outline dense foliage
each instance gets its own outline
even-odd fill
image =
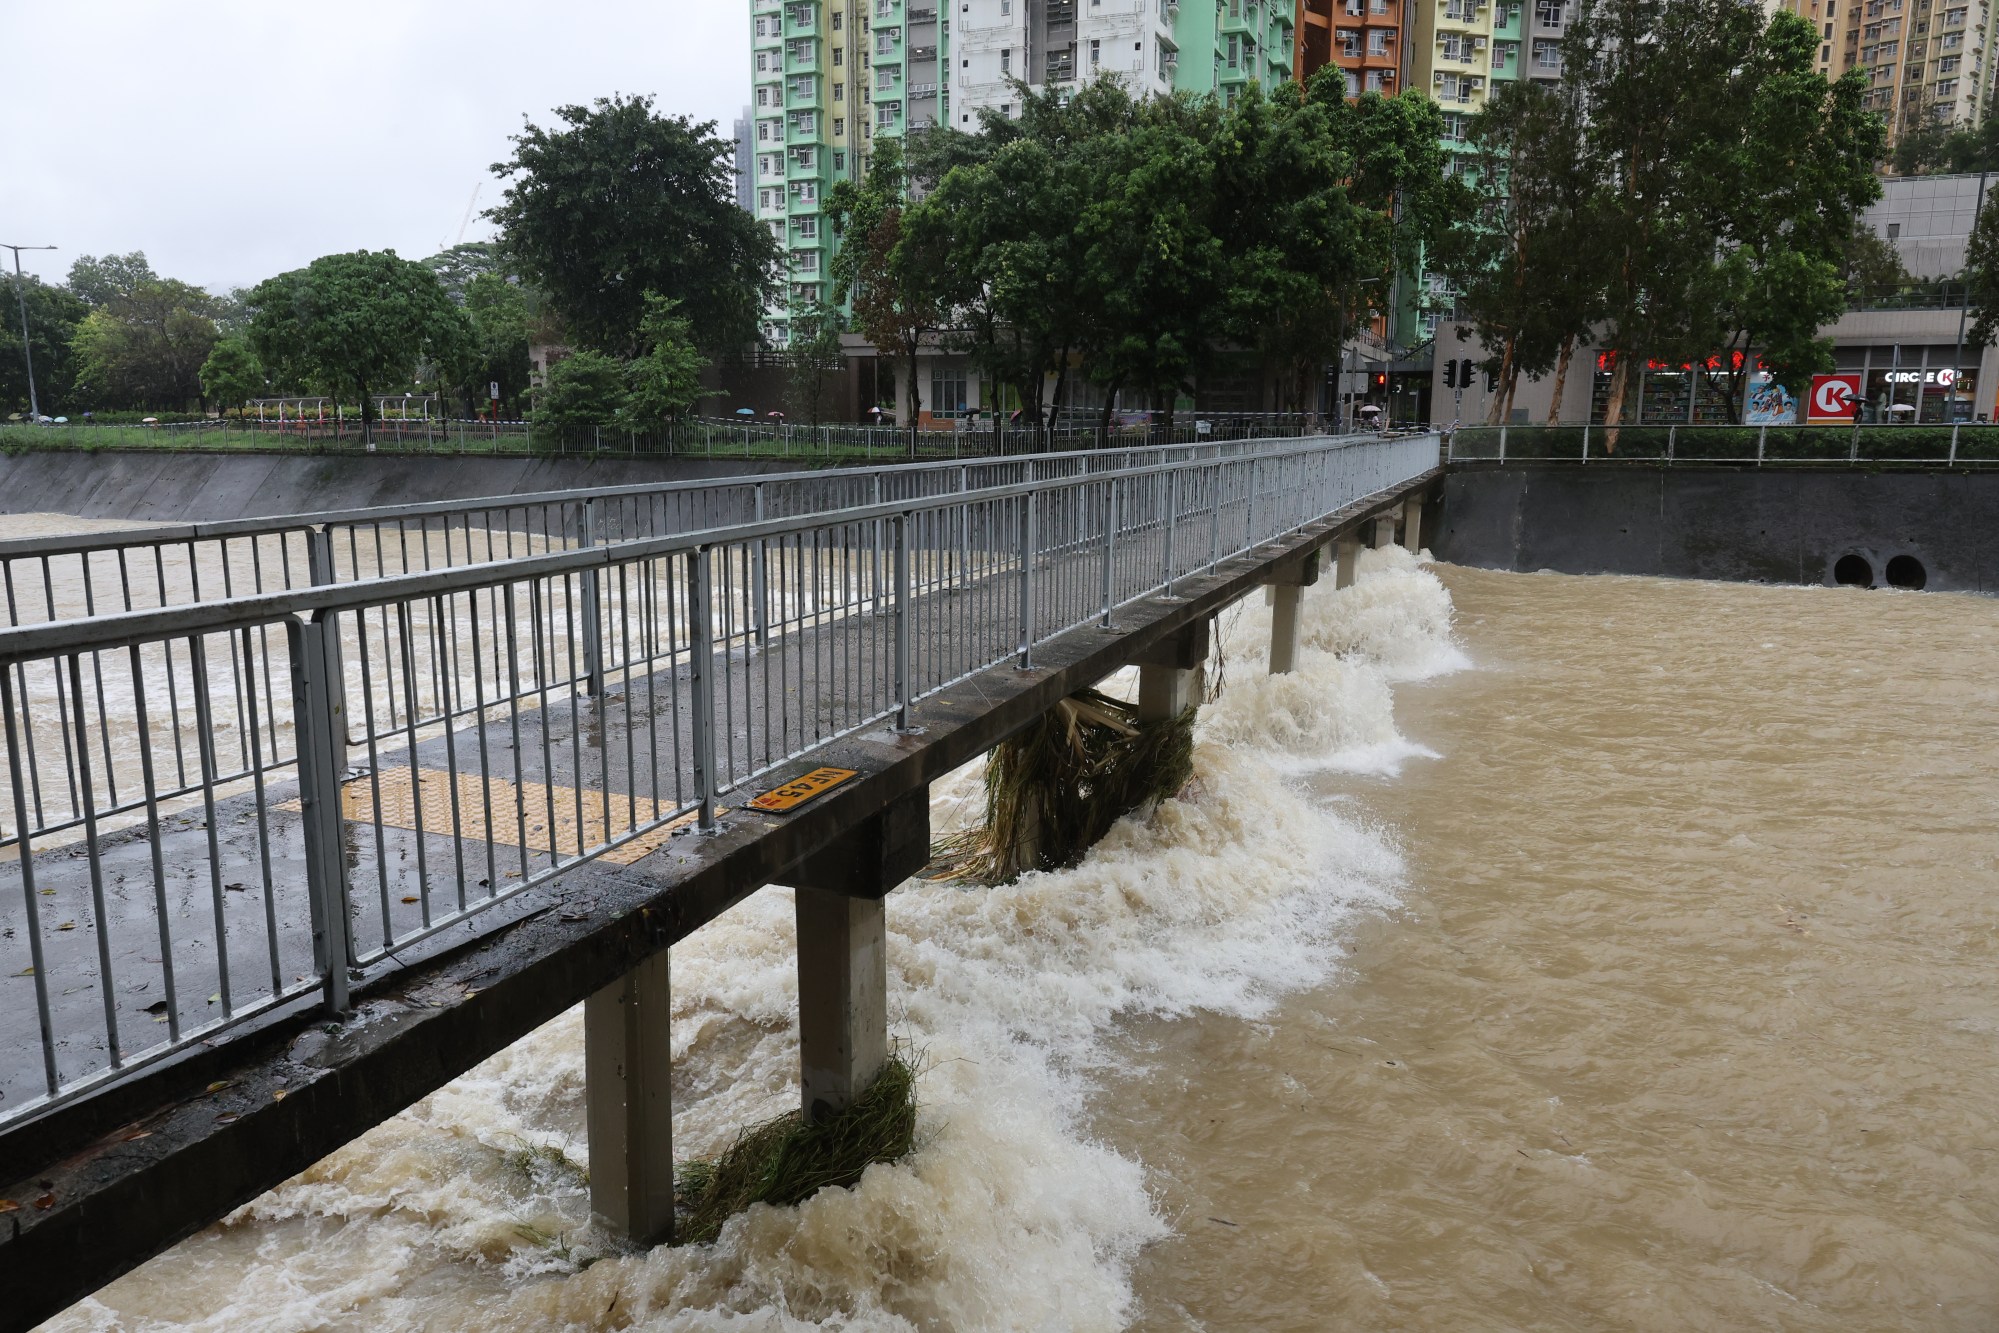
[[[246,298],[252,311],[249,339],[261,361],[288,382],[310,382],[360,398],[364,437],[371,438],[375,395],[412,380],[412,370],[425,360],[440,368],[437,380],[452,382],[473,356],[473,330],[467,316],[453,303],[436,274],[424,265],[401,259],[390,250],[325,256],[305,267],[262,282]]]
[[[1496,96],[1475,122],[1474,137],[1482,152],[1482,224],[1442,265],[1460,287],[1462,307],[1500,382],[1493,418],[1508,410],[1519,375],[1556,371],[1558,393],[1577,345],[1594,337],[1612,362],[1607,420],[1620,423],[1636,383],[1630,369],[1652,358],[1693,365],[1738,412],[1756,362],[1793,386],[1831,364],[1831,341],[1819,334],[1846,306],[1857,212],[1880,195],[1874,170],[1885,140],[1882,121],[1864,108],[1867,84],[1858,71],[1830,83],[1814,69],[1817,40],[1810,22],[1786,12],[1768,18],[1731,0],[1588,0],[1563,40],[1563,75],[1554,88],[1523,82]]]
[[[648,293],[678,302],[701,349],[712,355],[753,344],[779,253],[771,233],[733,203],[733,144],[714,136],[714,125],[655,114],[650,97],[614,97],[555,109],[561,125],[547,130],[530,123],[514,139],[514,156],[493,168],[509,184],[503,203],[488,214],[502,229],[504,250],[523,278],[547,294],[576,344],[625,358],[641,354]]]
[[[1079,397],[1077,377],[1088,379],[1106,414],[1120,393],[1139,396],[1165,413],[1231,348],[1255,353],[1288,407],[1315,402],[1315,375],[1353,321],[1391,300],[1395,276],[1452,244],[1451,225],[1469,206],[1466,187],[1444,174],[1441,112],[1419,96],[1346,98],[1340,70],[1328,69],[1307,87],[1249,88],[1231,104],[1194,97],[1135,98],[1113,79],[1035,95],[1023,89],[1018,118],[986,112],[977,135],[938,129],[916,138],[907,167],[922,196],[910,202],[901,155],[878,147],[866,182],[836,187],[829,210],[843,245],[833,267],[836,291],[852,298],[857,329],[902,364],[912,420],[917,398],[909,366],[927,338],[966,351],[982,374],[1013,391],[1029,421],[1042,424]]]

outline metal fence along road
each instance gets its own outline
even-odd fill
[[[0,1123],[68,1099],[284,1004],[346,1006],[349,989],[442,932],[594,859],[631,864],[681,831],[712,827],[756,780],[842,736],[883,725],[908,727],[912,708],[951,683],[1007,662],[1029,666],[1041,644],[1435,467],[1436,436],[1286,441],[1282,446],[1036,460],[1013,475],[820,477],[834,488],[780,513],[792,499],[766,501],[759,519],[740,487],[782,487],[797,477],[528,500],[546,518],[536,543],[482,545],[465,534],[532,531],[498,501],[174,541],[244,541],[259,582],[123,596],[87,620],[36,620],[0,630],[0,722],[8,749],[0,801]],[[156,579],[169,539],[91,547],[122,578],[150,562]],[[423,533],[430,566],[385,554],[358,558],[356,534]],[[662,495],[706,496],[678,515],[722,517],[696,529],[670,531],[654,505]],[[299,543],[314,581],[256,556],[258,542]]]
[[[889,425],[827,424],[815,426],[757,417],[690,418],[642,430],[617,425],[550,427],[523,421],[455,420],[387,417],[374,424],[372,451],[391,454],[497,456],[616,456],[901,461],[911,457],[936,460],[1165,443],[1196,443],[1225,438],[1295,438],[1307,425],[1299,413],[1186,413],[1169,425],[1162,420],[1100,426],[1098,413],[1067,414],[1044,432],[1003,422],[997,428],[968,418],[955,428],[906,430]],[[153,448],[199,451],[358,453],[371,450],[356,416],[335,419],[164,422],[140,425],[68,421],[38,425],[0,423],[0,447]]]
[[[1972,423],[1866,424],[1858,425],[1697,426],[1693,425],[1480,426],[1459,428],[1447,441],[1449,461],[1459,463],[1617,463],[1686,464],[1944,467],[1989,467],[1999,464],[1999,425]]]

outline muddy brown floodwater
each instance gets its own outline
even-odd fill
[[[1398,776],[1319,775],[1309,785],[1388,833],[1408,862],[1400,908],[1358,924],[1340,974],[1256,1019],[1137,1020],[1126,1028],[1132,1058],[1092,1101],[1095,1129],[1146,1166],[1173,1234],[1136,1259],[1137,1326],[1149,1329],[1989,1329],[1999,1326],[1999,649],[1999,602],[1969,597],[1490,573],[1439,566],[1474,668],[1396,689],[1397,727],[1441,757],[1410,761]]]

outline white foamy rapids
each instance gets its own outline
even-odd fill
[[[1167,1229],[1147,1191],[1143,1167],[1092,1141],[1083,1108],[1096,1067],[1132,1056],[1115,1039],[1120,1015],[1261,1014],[1281,994],[1324,981],[1339,961],[1339,932],[1354,914],[1390,905],[1402,870],[1389,842],[1284,780],[1283,771],[1305,753],[1357,754],[1396,743],[1387,681],[1447,660],[1450,606],[1440,584],[1399,552],[1369,553],[1354,589],[1309,591],[1302,670],[1275,681],[1262,676],[1268,613],[1254,597],[1228,627],[1229,692],[1203,715],[1189,790],[1117,826],[1080,867],[986,890],[912,881],[887,900],[895,1032],[920,1067],[918,1149],[903,1163],[871,1169],[855,1189],[826,1191],[793,1209],[753,1208],[710,1245],[618,1255],[586,1223],[581,1011],[566,1015],[60,1321],[54,1327],[232,1330],[641,1328],[651,1330],[1120,1329],[1130,1317],[1129,1259]],[[797,1093],[792,895],[773,887],[673,949],[676,1150],[684,1157],[714,1153],[746,1123],[789,1107]],[[977,816],[983,797],[976,765],[932,789],[939,832]]]

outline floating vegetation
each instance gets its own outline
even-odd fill
[[[1134,704],[1089,689],[1062,701],[1033,724],[994,748],[987,761],[985,823],[941,845],[937,877],[1005,885],[1030,870],[1053,870],[1073,866],[1125,814],[1178,793],[1192,777],[1194,706],[1172,719],[1140,721]]]
[[[676,1172],[676,1245],[715,1241],[725,1221],[755,1203],[795,1206],[823,1188],[853,1186],[871,1164],[898,1161],[911,1151],[916,1112],[914,1068],[900,1056],[892,1056],[867,1090],[847,1110],[807,1126],[796,1110],[745,1129],[719,1159],[684,1163]]]

